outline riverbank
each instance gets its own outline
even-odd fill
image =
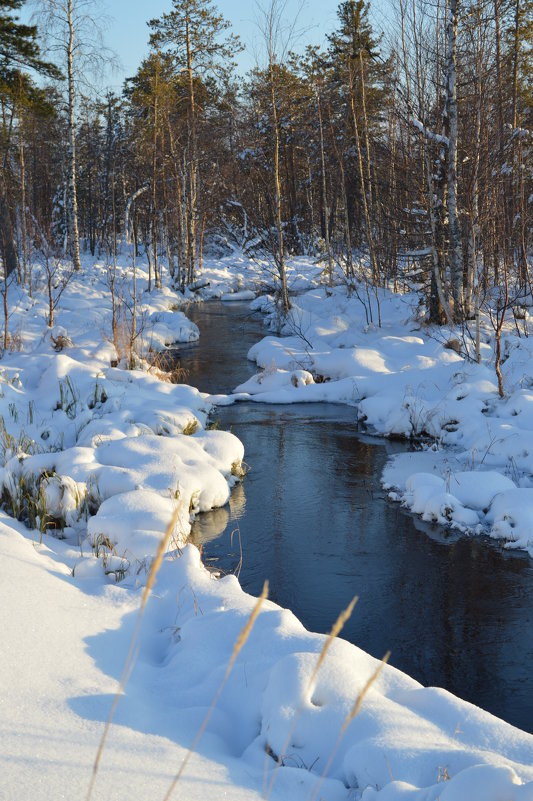
[[[111,339],[111,308],[106,267],[89,264],[67,284],[56,312],[57,326],[51,333],[45,326],[46,306],[36,286],[34,298],[11,296],[13,350],[3,356],[1,410],[5,423],[3,481],[5,501],[37,527],[30,530],[3,512],[0,521],[3,653],[0,671],[3,715],[2,782],[6,800],[85,797],[96,751],[134,630],[150,559],[176,505],[183,504],[171,551],[165,556],[140,629],[137,660],[119,704],[96,782],[93,798],[163,798],[219,689],[235,643],[255,604],[232,575],[218,581],[203,567],[195,547],[179,548],[188,532],[190,512],[224,504],[239,471],[243,445],[232,434],[204,429],[213,399],[187,386],[167,383],[149,372],[110,366],[121,360]],[[329,801],[346,798],[481,801],[533,799],[533,737],[440,690],[425,688],[390,666],[383,668],[339,742],[343,722],[380,663],[341,639],[334,642],[317,676],[310,680],[326,638],[307,632],[292,614],[266,601],[234,665],[206,729],[177,788],[176,797],[260,799],[272,782],[271,799],[302,801],[318,793]],[[169,290],[143,296],[144,267],[138,273],[139,312],[147,345],[156,330],[160,344],[171,344],[196,333],[178,312],[182,299]],[[283,767],[275,772],[275,756],[279,754]],[[245,290],[242,281],[225,289]],[[120,269],[126,282],[129,267]],[[318,787],[326,767],[328,778]]]
[[[243,443],[249,472],[242,485],[233,490],[229,505],[195,519],[192,534],[206,564],[224,573],[239,571],[239,582],[248,593],[259,594],[266,577],[270,580],[271,595],[279,604],[292,610],[310,631],[328,632],[337,613],[356,593],[359,597],[357,612],[346,624],[342,636],[377,658],[390,648],[392,664],[425,685],[439,686],[533,733],[533,683],[525,666],[533,659],[533,651],[523,633],[529,628],[529,611],[533,602],[533,563],[526,551],[502,548],[500,540],[477,536],[421,519],[396,503],[391,503],[382,487],[382,471],[395,455],[409,452],[414,444],[364,433],[364,425],[357,422],[357,406],[321,402],[309,403],[269,404],[246,401],[217,407],[213,416],[221,430],[231,430]],[[177,348],[180,363],[188,372],[188,380],[204,391],[230,390],[254,374],[256,366],[246,358],[248,351],[264,336],[264,317],[249,310],[249,302],[227,303],[213,300],[187,307],[187,313],[201,331],[201,341]]]
[[[362,299],[343,287],[316,288],[296,297],[279,336],[268,336],[251,348],[249,356],[263,370],[236,389],[232,399],[271,403],[335,402],[357,405],[358,419],[379,436],[420,441],[421,452],[396,455],[384,471],[384,483],[391,497],[424,519],[472,534],[486,534],[501,541],[505,548],[521,548],[533,555],[533,390],[533,343],[528,336],[529,314],[519,337],[515,323],[506,325],[502,339],[505,397],[500,399],[494,367],[494,334],[487,319],[482,320],[481,364],[472,359],[474,344],[456,330],[427,328],[417,316],[418,298],[413,294],[394,294],[385,289],[378,292],[382,324],[368,323]],[[277,323],[277,314],[264,297],[254,303]],[[374,322],[377,314],[375,298],[372,303]]]

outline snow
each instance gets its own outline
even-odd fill
[[[450,143],[448,137],[441,135],[431,131],[423,125],[421,121],[414,117],[411,117],[410,120],[413,125],[422,135],[428,139],[435,141],[448,147]]]
[[[230,302],[251,300],[255,300],[255,293],[251,290],[243,290],[239,291],[235,291],[231,293],[226,293],[222,295],[220,299],[225,302]]]
[[[384,471],[384,483],[392,497],[425,519],[472,534],[485,534],[501,540],[506,547],[523,548],[533,555],[533,512],[529,496],[533,483],[533,378],[530,373],[533,351],[530,338],[520,337],[510,325],[504,330],[502,366],[507,395],[500,400],[493,362],[492,330],[487,319],[482,324],[481,365],[465,356],[467,348],[473,353],[473,342],[458,340],[463,354],[444,346],[458,335],[452,330],[426,331],[416,320],[416,296],[380,290],[378,296],[382,326],[377,325],[378,309],[376,299],[365,301],[343,287],[314,288],[294,299],[280,336],[268,335],[251,348],[248,355],[263,371],[235,390],[234,399],[273,403],[327,401],[357,405],[359,419],[371,432],[388,437],[420,440],[429,451],[424,470],[413,470],[411,453],[398,454]],[[259,298],[252,304],[270,315],[272,325],[279,323],[270,306]],[[307,377],[299,382],[293,376],[298,369]]]
[[[6,505],[34,528],[0,511],[0,622],[3,638],[0,674],[2,797],[9,801],[85,798],[96,752],[131,643],[152,558],[177,507],[180,512],[139,629],[135,663],[119,701],[96,780],[93,799],[164,798],[215,698],[216,703],[173,797],[286,801],[313,799],[371,801],[531,801],[533,797],[533,737],[438,688],[427,688],[386,664],[367,691],[356,717],[346,720],[381,663],[340,638],[333,641],[318,672],[316,664],[327,638],[307,631],[292,613],[266,600],[225,681],[234,646],[255,605],[233,575],[218,579],[202,565],[200,552],[186,541],[192,515],[226,504],[238,479],[245,450],[235,435],[206,428],[211,403],[251,399],[261,402],[329,401],[357,404],[361,419],[382,435],[425,436],[433,441],[424,451],[397,455],[383,477],[397,497],[419,514],[471,531],[487,531],[513,547],[532,548],[533,491],[529,453],[533,453],[533,401],[528,374],[529,342],[506,334],[506,400],[497,398],[489,343],[484,344],[482,365],[467,362],[414,325],[410,297],[381,294],[382,327],[368,321],[361,301],[344,287],[320,288],[321,267],[296,259],[288,271],[293,286],[309,290],[296,299],[282,338],[269,335],[250,352],[263,370],[231,396],[207,396],[184,384],[171,384],[141,359],[127,371],[128,351],[118,352],[111,338],[111,308],[105,266],[88,261],[63,292],[53,336],[65,338],[63,351],[57,351],[45,323],[46,307],[37,282],[33,298],[11,286],[12,331],[20,331],[22,351],[5,352],[0,364],[1,488]],[[198,329],[186,319],[185,297],[167,288],[146,294],[147,266],[140,264],[137,274],[141,354],[198,338]],[[261,290],[262,267],[234,254],[231,259],[208,263],[203,277],[209,283],[191,297],[255,297]],[[271,296],[252,301],[268,315],[273,312]],[[132,277],[125,257],[121,269],[124,283]]]

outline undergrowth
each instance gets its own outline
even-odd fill
[[[188,372],[185,368],[181,366],[180,361],[173,356],[171,352],[167,351],[153,352],[150,355],[150,370],[156,373],[159,379],[175,384],[183,383],[187,377]]]

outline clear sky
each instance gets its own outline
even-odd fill
[[[116,52],[122,64],[121,69],[113,76],[108,76],[105,83],[119,91],[125,77],[133,75],[148,50],[149,30],[146,23],[148,19],[157,17],[172,8],[171,0],[103,0],[107,12],[111,18],[105,28],[105,43]],[[216,6],[226,19],[231,22],[234,33],[238,34],[247,48],[239,58],[239,68],[243,73],[255,65],[258,55],[260,59],[261,39],[256,22],[258,14],[255,0],[218,0]],[[338,0],[306,0],[296,26],[302,30],[301,39],[302,44],[324,44],[326,34],[335,28]],[[375,32],[381,31],[386,24],[384,13],[390,0],[373,0],[372,4]],[[292,21],[300,5],[299,0],[285,0],[286,20]],[[265,6],[268,0],[262,0]]]

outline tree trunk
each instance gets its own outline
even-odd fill
[[[157,144],[158,122],[158,71],[156,70],[154,93],[154,120],[153,143],[152,196],[152,244],[154,259],[154,275],[156,288],[161,288],[161,280],[159,272],[158,255],[158,217],[157,194]]]
[[[67,18],[69,33],[67,47],[68,107],[69,163],[69,174],[70,208],[69,220],[71,232],[72,261],[75,270],[81,270],[78,221],[78,215],[76,169],[76,153],[74,108],[75,98],[73,68],[74,46],[74,25],[72,9],[72,0],[67,0]]]
[[[320,153],[321,159],[322,185],[324,223],[324,235],[328,260],[328,266],[329,282],[330,288],[333,284],[333,262],[329,231],[329,211],[327,199],[326,173],[325,164],[324,142],[322,118],[320,99],[318,84],[318,78],[315,78],[315,95],[319,126]]]
[[[476,57],[475,96],[474,156],[472,172],[470,213],[468,243],[467,278],[466,284],[465,309],[467,316],[471,316],[474,293],[478,291],[476,287],[477,261],[477,252],[479,228],[479,175],[481,140],[481,102],[482,88],[481,83],[482,79],[481,34],[480,28],[481,22],[481,0],[478,0],[478,11],[479,19],[478,23]]]
[[[16,249],[7,195],[4,172],[0,167],[0,244],[3,261],[3,271],[7,277],[13,272],[19,269]]]
[[[279,122],[277,112],[273,55],[269,51],[269,70],[273,123],[274,145],[274,178],[275,200],[275,219],[278,237],[277,256],[277,267],[280,279],[281,287],[281,304],[283,312],[287,312],[290,307],[288,293],[284,255],[284,242],[282,218],[281,199],[280,169],[279,160],[280,139],[279,132]]]
[[[8,274],[6,268],[6,263],[5,252],[3,252],[4,259],[4,271],[3,269],[4,277],[4,290],[3,295],[4,317],[4,332],[3,343],[4,351],[7,351],[9,341],[8,336],[8,322],[9,318],[8,299]]]
[[[189,170],[189,202],[188,225],[188,237],[189,241],[188,256],[187,283],[194,282],[196,263],[196,236],[198,209],[198,199],[197,195],[198,185],[198,166],[196,120],[196,111],[192,62],[192,56],[189,25],[189,20],[186,16],[186,39],[187,69],[189,100],[189,116],[188,120],[190,155]]]
[[[446,114],[449,144],[448,153],[447,200],[449,240],[449,258],[454,304],[454,316],[456,321],[461,321],[464,315],[463,284],[462,239],[457,204],[457,154],[458,132],[458,115],[456,77],[457,45],[457,27],[459,0],[449,0],[447,27],[447,60],[446,83]]]
[[[355,106],[355,91],[351,64],[348,64],[350,91],[350,98],[357,157],[361,187],[361,193],[368,247],[369,251],[373,282],[377,285],[379,281],[379,270],[375,250],[372,231],[370,216],[367,200],[367,182],[363,165],[362,152],[359,131]]]
[[[20,162],[21,184],[21,232],[23,265],[22,266],[22,277],[20,274],[20,264],[19,267],[19,275],[25,285],[27,281],[28,263],[28,246],[27,223],[26,194],[26,180],[25,157],[25,150],[23,138],[21,133],[19,152]]]

